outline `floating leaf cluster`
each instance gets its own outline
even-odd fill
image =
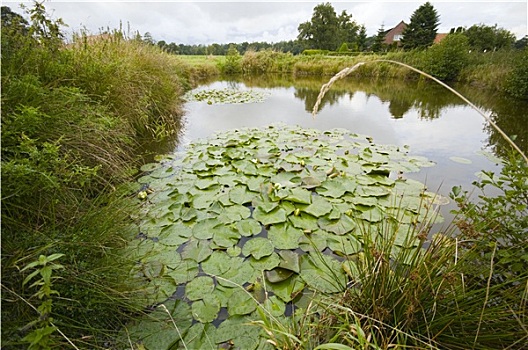
[[[268,94],[263,92],[251,90],[222,89],[209,89],[207,90],[194,90],[187,93],[184,97],[187,101],[204,101],[210,104],[233,104],[254,103],[263,102],[268,96]]]
[[[266,348],[259,336],[260,328],[250,325],[258,308],[271,315],[284,317],[287,304],[298,308],[309,298],[310,292],[335,293],[343,291],[358,272],[353,257],[361,252],[364,234],[379,235],[377,228],[381,223],[392,225],[397,233],[394,249],[416,249],[422,243],[415,235],[417,225],[440,219],[431,208],[435,196],[427,192],[423,184],[397,175],[434,165],[424,158],[408,155],[405,149],[373,144],[371,138],[340,129],[321,131],[281,125],[273,125],[263,129],[239,129],[218,134],[208,139],[195,141],[183,154],[166,157],[162,162],[145,165],[142,170],[149,172],[139,180],[150,190],[142,205],[139,221],[140,234],[130,245],[129,252],[138,263],[130,276],[146,285],[143,289],[147,304],[161,303],[172,311],[156,309],[155,314],[131,327],[130,334],[142,340],[147,349],[159,349],[184,342],[188,348],[215,348],[227,341],[242,349]],[[180,319],[178,332],[170,331],[170,318]],[[157,328],[153,324],[163,318],[167,324]],[[156,337],[144,329],[155,329]]]

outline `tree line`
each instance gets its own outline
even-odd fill
[[[432,4],[428,1],[414,11],[399,43],[388,45],[384,43],[388,30],[382,25],[374,36],[367,36],[365,25],[357,23],[349,13],[345,10],[338,15],[331,3],[326,2],[315,6],[310,20],[299,24],[298,29],[298,35],[296,39],[274,43],[260,42],[253,42],[201,45],[190,45],[171,43],[162,40],[157,43],[148,32],[141,38],[148,43],[155,44],[170,53],[184,55],[226,55],[230,47],[234,47],[241,55],[248,51],[257,51],[269,49],[280,52],[289,52],[295,55],[299,54],[306,50],[323,50],[343,52],[383,52],[397,50],[404,50],[425,49],[434,43],[440,21],[440,16]],[[509,48],[524,49],[528,44],[528,36],[517,41],[513,33],[496,25],[475,24],[468,28],[460,27],[451,29],[450,34],[462,34],[467,37],[471,49],[477,51],[488,51]]]

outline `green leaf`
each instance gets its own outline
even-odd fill
[[[343,235],[354,230],[356,226],[355,222],[349,217],[343,214],[339,219],[334,220],[330,220],[324,217],[318,220],[319,227],[324,230],[330,232],[334,233],[338,235]]]
[[[335,178],[333,179],[329,179],[323,182],[321,186],[316,189],[317,193],[323,196],[335,198],[339,198],[343,196],[347,191],[347,190],[344,186],[338,179],[339,178]]]
[[[329,234],[321,230],[316,231],[305,235],[299,240],[299,248],[306,252],[321,252],[327,248],[327,238]]]
[[[305,189],[298,187],[297,187],[290,190],[290,193],[285,199],[295,203],[306,204],[311,204],[311,200],[312,194],[311,192]]]
[[[247,257],[251,255],[257,260],[263,257],[268,256],[272,254],[274,250],[274,246],[268,239],[261,237],[257,237],[247,241],[244,245],[242,249],[242,254]]]
[[[328,247],[335,253],[339,255],[350,255],[358,253],[362,248],[361,244],[355,237],[351,235],[339,236],[330,235],[328,238]]]
[[[280,249],[295,249],[299,247],[299,240],[304,234],[301,229],[297,229],[287,224],[280,224],[271,226],[268,232],[268,237],[271,242],[275,248]]]
[[[293,300],[297,294],[301,292],[305,287],[305,283],[299,276],[294,274],[288,279],[281,282],[275,283],[271,283],[267,284],[267,288],[283,301],[287,303]]]
[[[254,210],[253,214],[253,218],[259,221],[264,225],[268,225],[280,223],[287,221],[287,212],[282,208],[278,207],[268,212],[263,211],[260,206]]]
[[[238,243],[239,239],[241,236],[238,231],[230,226],[222,226],[217,228],[213,238],[213,241],[218,247],[227,248],[234,246]]]
[[[246,186],[242,185],[237,185],[236,187],[232,188],[229,192],[229,199],[234,203],[242,205],[242,204],[251,203],[252,199],[255,197],[256,193],[253,193],[248,190]]]
[[[249,218],[251,214],[251,210],[247,207],[240,205],[230,205],[232,206],[225,207],[223,211],[218,215],[217,219],[224,224],[229,224],[240,221],[240,220]]]
[[[270,255],[257,260],[253,257],[249,258],[250,263],[254,268],[254,269],[258,271],[271,270],[276,267],[280,264],[280,259],[277,253],[273,253]]]
[[[339,262],[335,259],[329,256],[321,254],[316,255],[306,254],[301,257],[301,271],[300,276],[308,285],[318,291],[325,293],[334,293],[344,291],[346,284],[346,278]]]
[[[216,332],[216,328],[213,324],[207,323],[196,323],[186,332],[183,341],[187,349],[215,349],[216,347],[213,341],[215,337]],[[182,346],[178,347],[181,348]]]
[[[245,219],[237,222],[236,225],[237,228],[239,233],[244,237],[248,237],[259,234],[262,230],[262,226],[259,222],[255,220],[250,218],[251,219]]]
[[[197,276],[198,272],[198,265],[196,261],[192,260],[185,259],[180,261],[178,265],[171,270],[166,273],[166,275],[171,277],[174,281],[176,285],[186,283],[192,280]]]
[[[448,158],[454,162],[456,162],[462,164],[472,164],[472,161],[468,159],[460,157],[453,156]]]
[[[234,344],[234,348],[238,349],[251,350],[256,349],[260,340],[259,335],[261,328],[251,322],[251,319],[241,316],[232,316],[220,324],[217,330],[215,340],[216,344],[229,343],[231,340]]]
[[[272,316],[280,316],[284,315],[286,308],[284,301],[283,301],[276,296],[274,295],[264,301],[263,308],[267,310]]]
[[[194,301],[192,304],[192,311],[193,317],[197,320],[202,323],[210,323],[216,319],[220,310],[220,303],[218,299],[215,295],[206,295],[200,300]]]
[[[292,276],[294,272],[290,270],[277,267],[272,270],[264,272],[268,281],[272,283],[276,283],[281,282],[286,280],[291,276]]]
[[[231,267],[233,258],[229,257],[225,252],[219,251],[214,251],[209,258],[202,262],[201,266],[204,272],[211,275],[218,276],[223,274],[227,272]]]
[[[231,297],[228,301],[227,308],[230,315],[246,315],[252,313],[256,308],[256,302],[249,293],[242,289],[236,288]]]
[[[313,231],[317,229],[318,229],[317,219],[311,215],[305,214],[306,213],[301,213],[297,216],[293,215],[294,216],[289,216],[288,219],[294,227],[299,229]]]
[[[194,237],[198,239],[210,239],[214,236],[215,228],[223,224],[219,220],[213,218],[207,219],[200,221],[196,223],[192,230]]]
[[[312,200],[312,204],[302,209],[300,209],[306,213],[307,213],[316,217],[320,217],[325,215],[329,213],[332,209],[332,206],[330,202],[323,198],[318,196],[315,196]]]
[[[210,295],[213,291],[215,287],[215,283],[212,277],[206,276],[199,276],[194,279],[188,283],[185,288],[185,294],[188,299],[193,301],[202,299],[206,296]]]
[[[205,240],[192,240],[187,243],[184,248],[182,252],[182,257],[185,259],[191,259],[197,262],[201,262],[205,260],[212,254],[212,250],[209,245],[209,241]]]

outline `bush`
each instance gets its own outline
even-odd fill
[[[518,58],[513,70],[508,76],[505,90],[511,95],[517,98],[528,100],[528,48],[525,48],[523,54]]]
[[[429,48],[426,55],[425,70],[427,72],[441,80],[450,81],[456,79],[461,70],[468,64],[469,47],[467,37],[461,34],[450,34],[445,39]]]

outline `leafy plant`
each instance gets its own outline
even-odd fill
[[[40,255],[37,261],[32,262],[26,265],[21,271],[34,270],[23,280],[23,286],[35,278],[37,278],[30,287],[39,287],[37,292],[32,297],[41,300],[40,304],[36,309],[39,317],[24,327],[27,329],[34,329],[21,340],[29,343],[28,349],[50,349],[52,344],[51,339],[52,334],[58,329],[53,323],[53,318],[50,316],[53,308],[53,295],[59,295],[58,291],[53,289],[53,281],[59,277],[53,276],[53,271],[63,269],[65,267],[54,262],[65,255],[63,254],[53,254],[48,256]]]
[[[468,64],[469,47],[467,38],[461,34],[450,34],[439,43],[432,46],[426,53],[426,61],[424,70],[436,77],[442,80],[450,81],[456,79],[461,70]]]

